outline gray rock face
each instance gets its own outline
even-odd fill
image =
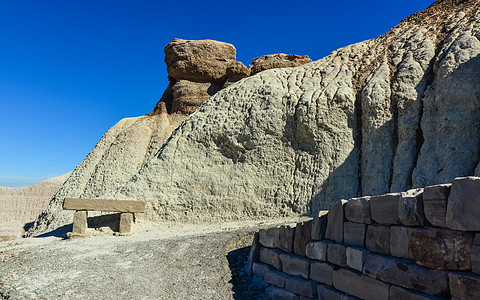
[[[154,221],[169,220],[192,222],[281,216],[327,209],[336,201],[364,195],[377,195],[452,181],[455,177],[479,174],[480,140],[480,18],[478,1],[438,1],[425,11],[411,16],[381,37],[339,49],[321,60],[293,68],[271,69],[241,80],[220,91],[211,97],[175,131],[159,151],[148,156],[140,170],[132,176],[121,176],[114,182],[105,185],[102,197],[118,199],[139,199],[148,201],[147,212],[138,218]],[[45,211],[39,222],[60,225],[58,208]],[[106,155],[113,155],[117,160],[110,165],[123,164],[125,155],[104,150]],[[77,186],[72,182],[68,192]]]
[[[451,191],[448,200],[446,218],[446,224],[450,229],[465,231],[476,231],[480,230],[480,210],[478,207],[478,203],[480,200],[480,177],[466,177],[464,178],[458,178],[453,181]]]

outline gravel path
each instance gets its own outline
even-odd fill
[[[31,299],[263,299],[262,290],[243,270],[253,238],[253,232],[268,225],[256,224],[238,224],[232,227],[194,226],[180,228],[172,227],[162,230],[152,230],[127,236],[116,236],[101,234],[84,239],[66,240],[56,237],[32,238],[0,243],[0,299]]]

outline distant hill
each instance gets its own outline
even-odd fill
[[[26,223],[33,225],[33,221],[45,207],[54,195],[70,175],[71,171],[60,176],[48,179],[29,186],[17,187],[0,187],[0,240],[20,237],[23,234]]]

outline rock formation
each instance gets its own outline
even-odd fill
[[[45,207],[54,195],[72,172],[69,172],[60,176],[48,179],[29,186],[17,187],[0,187],[0,241],[3,240],[18,238],[23,234],[26,223],[32,223],[38,215]]]
[[[246,67],[240,62],[236,61],[236,50],[233,45],[211,40],[190,41],[178,39],[173,39],[165,48],[165,59],[170,82],[161,98],[151,113],[140,117],[123,119],[110,129],[101,139],[96,146],[82,162],[77,166],[72,175],[53,198],[49,206],[44,210],[35,226],[36,231],[42,230],[55,219],[57,224],[71,221],[71,212],[62,211],[61,205],[65,197],[85,197],[94,198],[107,194],[136,174],[144,164],[155,156],[163,144],[188,115],[192,113],[213,94],[245,77],[249,76],[251,67]],[[302,59],[296,65],[311,61],[308,59]],[[62,215],[61,219],[56,218],[58,214]],[[271,63],[268,67],[277,67]]]
[[[170,83],[161,100],[154,109],[151,114],[155,114],[162,110],[163,104],[169,113],[191,114],[204,102],[211,96],[224,87],[230,84],[250,75],[250,69],[246,67],[240,62],[236,61],[236,50],[234,46],[230,44],[211,40],[202,40],[196,41],[177,39],[173,39],[165,48],[165,61]]]
[[[152,153],[137,173],[123,184],[109,185],[110,191],[98,195],[106,198],[147,200],[147,212],[142,218],[153,221],[167,220],[194,222],[265,217],[311,212],[327,208],[338,200],[359,196],[401,191],[411,188],[448,182],[459,176],[473,175],[480,170],[480,1],[438,0],[424,11],[410,16],[393,29],[378,38],[339,49],[321,60],[294,68],[273,69],[260,72],[216,93],[182,124],[156,153]],[[54,199],[37,221],[33,234],[72,221],[60,210],[60,196]],[[112,161],[126,158],[119,152],[112,154]]]
[[[251,75],[253,75],[259,72],[269,69],[278,68],[293,67],[302,65],[311,62],[311,59],[306,55],[302,56],[296,55],[289,55],[281,53],[279,54],[267,55],[256,58],[252,60],[252,64]]]

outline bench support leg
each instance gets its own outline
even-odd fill
[[[75,234],[86,234],[87,228],[87,211],[77,211],[74,213],[73,224],[73,228],[72,232]]]
[[[132,225],[134,218],[134,214],[132,213],[121,213],[120,217],[119,232],[120,234],[129,233],[131,230]]]

